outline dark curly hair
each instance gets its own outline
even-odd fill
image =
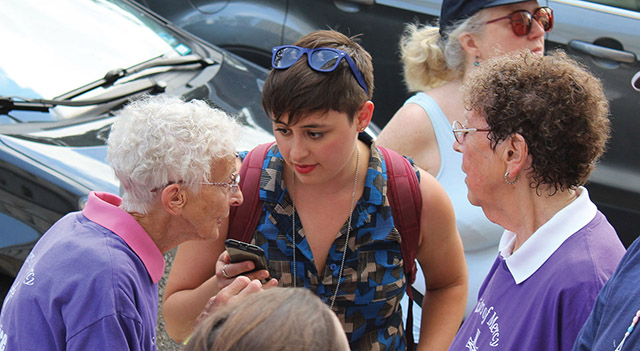
[[[470,76],[464,87],[465,108],[476,111],[487,120],[490,131],[488,135],[492,148],[515,133],[522,135],[527,144],[532,160],[531,186],[540,190],[541,185],[549,186],[552,193],[584,185],[597,160],[603,153],[610,133],[609,104],[604,94],[601,82],[585,68],[561,51],[555,51],[546,56],[535,55],[527,51],[518,51],[511,54],[493,58],[484,62]]]

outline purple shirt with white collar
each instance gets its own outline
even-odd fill
[[[84,211],[68,214],[53,225],[37,243],[23,265],[4,302],[0,318],[0,350],[156,350],[156,329],[158,300],[157,283],[164,271],[164,257],[148,235],[133,217],[118,207],[122,200],[115,195],[92,192]]]
[[[515,234],[506,230],[500,242],[500,253],[479,291],[478,302],[467,318],[450,346],[450,350],[479,350],[483,351],[496,350],[524,351],[541,350],[548,351],[571,350],[576,337],[592,308],[598,293],[616,267],[625,251],[615,231],[590,200],[586,189],[581,187],[578,198],[557,213],[541,227],[514,253]]]

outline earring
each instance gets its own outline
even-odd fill
[[[473,65],[477,67],[478,65],[479,67],[479,58],[476,54],[475,59],[475,60],[473,64]]]
[[[518,181],[518,177],[517,175],[513,181],[508,181],[509,171],[507,170],[504,176],[504,180],[506,184],[513,185]]]

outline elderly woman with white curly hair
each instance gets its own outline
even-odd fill
[[[122,186],[123,197],[101,192],[91,192],[86,206],[82,211],[69,214],[57,222],[44,234],[28,257],[6,299],[0,317],[0,343],[8,349],[105,350],[155,350],[158,297],[157,284],[164,271],[164,253],[186,240],[217,238],[222,218],[226,217],[231,207],[242,203],[242,194],[239,190],[235,159],[235,148],[240,126],[222,111],[211,108],[202,101],[185,102],[166,96],[144,97],[128,105],[121,112],[113,125],[108,141],[108,158]],[[242,294],[260,290],[260,281],[250,282],[248,278],[233,286],[229,295]]]

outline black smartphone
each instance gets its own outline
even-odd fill
[[[266,255],[263,249],[255,245],[228,238],[225,242],[226,249],[230,257],[230,261],[233,263],[246,261],[248,260],[254,262],[255,266],[255,269],[244,273],[243,274],[251,273],[260,270],[268,270]]]

